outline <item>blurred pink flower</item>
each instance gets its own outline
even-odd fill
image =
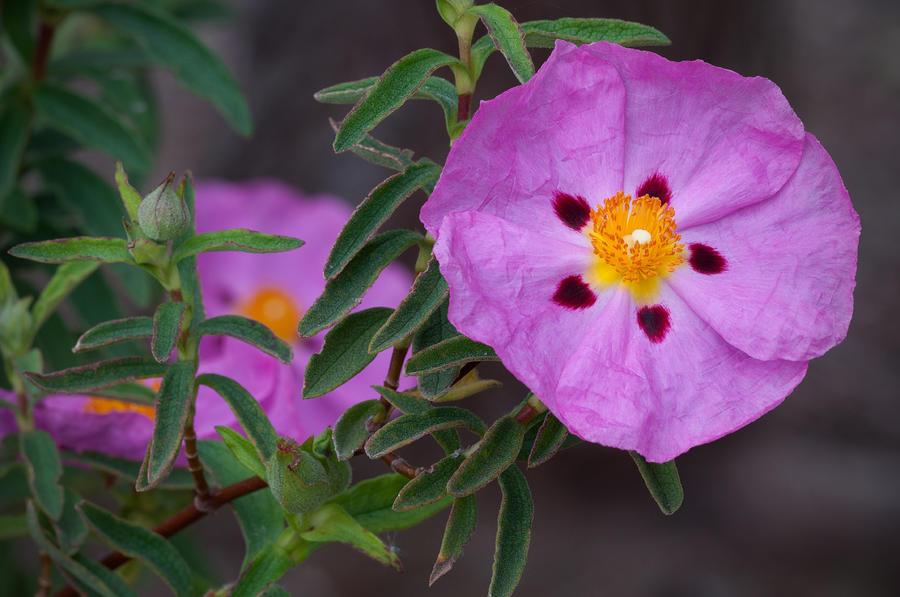
[[[808,361],[842,341],[850,321],[860,224],[836,168],[820,144],[804,128],[774,83],[762,78],[746,78],[699,61],[674,63],[653,54],[602,42],[580,47],[559,41],[549,59],[529,82],[483,104],[451,151],[439,183],[421,213],[423,224],[438,239],[434,250],[450,288],[450,320],[462,333],[493,346],[505,365],[536,393],[572,432],[590,441],[639,452],[651,461],[667,461],[691,448],[736,430],[778,405],[804,377]]]

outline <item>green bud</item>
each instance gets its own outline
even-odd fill
[[[175,177],[174,171],[155,189],[143,199],[138,210],[138,223],[141,229],[149,238],[159,241],[164,241],[174,239],[182,233],[187,225],[190,217],[187,206],[183,200],[176,193],[172,183]]]

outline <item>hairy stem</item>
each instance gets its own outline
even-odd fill
[[[415,478],[423,469],[411,465],[402,458],[391,452],[389,452],[381,457],[384,462],[394,471],[410,479]]]
[[[212,503],[210,488],[206,480],[202,464],[200,460],[196,444],[197,439],[193,424],[194,412],[193,405],[185,426],[184,439],[184,447],[185,455],[188,461],[188,468],[194,480],[195,488],[194,506],[199,510],[209,512],[215,509]]]

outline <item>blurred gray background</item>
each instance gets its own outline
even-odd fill
[[[626,453],[584,444],[527,473],[535,496],[535,520],[529,562],[517,595],[704,596],[809,595],[813,596],[900,595],[900,336],[898,254],[900,150],[900,2],[888,0],[691,0],[509,0],[501,3],[522,20],[576,16],[614,17],[644,22],[662,30],[674,43],[657,51],[670,59],[703,59],[746,75],[764,75],[778,84],[809,130],[819,137],[837,164],[863,222],[855,313],[847,341],[810,365],[807,378],[782,406],[740,432],[689,452],[678,460],[686,495],[684,506],[671,518],[659,514]],[[400,56],[426,45],[455,54],[455,37],[435,13],[433,0],[245,1],[235,1],[233,21],[203,26],[202,35],[225,56],[248,96],[257,131],[250,141],[234,135],[209,107],[178,88],[168,76],[158,76],[166,125],[157,173],[191,168],[198,177],[236,179],[278,177],[308,192],[332,192],[355,204],[388,173],[351,155],[334,156],[328,117],[343,118],[344,107],[316,104],[312,92],[336,82],[378,74]],[[499,497],[493,488],[481,500],[479,529],[456,568],[428,590],[427,579],[441,539],[445,515],[392,537],[407,570],[401,576],[342,546],[321,549],[282,581],[292,594],[316,596],[394,595],[466,596],[487,594]],[[438,106],[416,101],[378,126],[378,138],[442,161],[448,149]],[[225,579],[239,566],[243,546],[233,517],[225,510],[199,526]],[[487,99],[515,83],[501,56],[491,56],[477,92]],[[480,401],[487,417],[510,409],[524,391],[508,378],[505,387]],[[400,209],[395,224],[415,225],[421,194]],[[358,462],[357,478],[384,472],[383,464]],[[424,465],[429,455],[413,452],[408,459]],[[534,59],[541,63],[549,52],[537,49]]]

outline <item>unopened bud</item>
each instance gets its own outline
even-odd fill
[[[190,217],[187,206],[183,200],[176,194],[173,183],[175,177],[174,173],[170,173],[168,177],[155,189],[142,200],[138,210],[138,223],[142,231],[150,238],[157,241],[164,241],[174,239],[182,233],[188,223]]]

